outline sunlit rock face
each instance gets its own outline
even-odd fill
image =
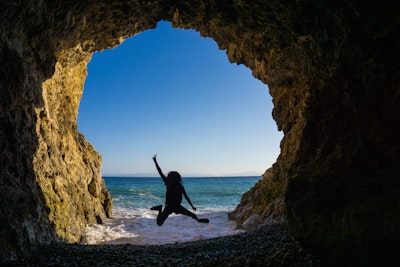
[[[346,1],[340,4],[335,1],[153,1],[26,1],[23,5],[11,0],[3,0],[0,5],[0,172],[0,225],[0,252],[2,260],[28,253],[34,245],[59,240],[78,242],[87,223],[101,223],[111,215],[112,201],[100,175],[101,157],[77,130],[76,119],[88,63],[94,51],[115,47],[124,39],[156,26],[159,20],[171,21],[175,27],[198,30],[203,36],[212,37],[226,53],[230,61],[250,67],[255,77],[269,85],[274,104],[273,114],[279,130],[284,132],[280,155],[276,163],[263,174],[263,179],[244,195],[240,204],[230,216],[243,228],[254,229],[265,224],[287,222],[298,239],[317,253],[325,262],[358,264],[393,259],[391,252],[399,249],[400,231],[400,151],[400,116],[399,37],[398,12],[394,1]]]

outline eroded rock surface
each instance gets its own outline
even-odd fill
[[[115,1],[20,1],[3,0],[0,4],[0,145],[0,225],[0,254],[3,259],[10,259],[29,252],[35,245],[58,240],[78,242],[86,223],[100,223],[111,215],[111,199],[100,176],[101,158],[77,130],[76,119],[86,73],[86,65],[94,51],[115,47],[124,39],[156,26],[159,20],[171,21],[173,26],[197,30],[204,36],[213,38],[226,53],[230,61],[245,65],[251,69],[254,76],[269,85],[274,104],[273,116],[284,135],[278,160],[263,176],[263,180],[243,196],[242,202],[231,215],[243,228],[254,229],[263,224],[287,222],[298,239],[312,249],[327,263],[354,264],[375,263],[391,257],[399,248],[400,232],[400,173],[399,169],[400,155],[400,80],[399,53],[400,41],[399,10],[396,1],[260,1],[211,1],[156,1],[123,0]]]
[[[2,64],[0,68],[0,138],[1,188],[0,199],[3,204],[0,209],[0,261],[11,259],[27,254],[38,244],[45,244],[58,240],[71,243],[79,242],[87,224],[102,223],[112,215],[112,200],[101,176],[101,157],[77,130],[76,122],[84,81],[87,75],[86,67],[94,51],[114,47],[127,37],[155,26],[157,21],[152,16],[152,4],[139,1],[117,3],[110,9],[109,3],[104,2],[83,4],[79,1],[60,2],[48,1],[25,1],[24,4],[13,1],[2,1],[0,5],[0,24],[1,30],[0,57]]]

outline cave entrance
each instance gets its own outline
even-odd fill
[[[88,75],[79,111],[78,123],[79,129],[101,154],[103,158],[103,174],[107,188],[114,199],[114,221],[124,222],[116,228],[114,223],[93,227],[89,226],[85,235],[88,244],[120,242],[111,238],[122,227],[125,231],[123,243],[139,242],[130,234],[139,235],[145,244],[160,244],[195,240],[196,236],[188,233],[182,236],[181,229],[199,227],[193,234],[203,233],[207,238],[237,233],[235,222],[228,220],[228,211],[232,211],[239,203],[242,195],[258,181],[262,173],[275,162],[279,152],[279,143],[282,137],[276,129],[276,125],[271,115],[272,101],[266,85],[253,77],[250,70],[245,67],[229,63],[224,51],[219,50],[216,43],[211,38],[203,38],[193,30],[172,29],[169,22],[160,22],[155,30],[149,30],[128,39],[116,48],[95,54],[88,66]],[[165,174],[172,170],[178,170],[184,178],[184,185],[191,200],[198,209],[197,216],[209,218],[213,223],[212,229],[194,224],[191,218],[171,215],[160,230],[155,222],[156,213],[148,208],[165,202],[165,188],[157,173],[151,158],[157,152],[159,162]],[[130,222],[138,224],[133,234],[129,229]],[[152,231],[165,231],[162,235],[154,235]],[[104,226],[109,230],[97,231]],[[185,179],[189,176],[203,177]],[[243,176],[233,178],[227,176]]]
[[[156,174],[151,158],[154,153],[159,153],[165,168],[176,169],[189,176],[260,175],[275,162],[279,152],[279,143],[282,138],[271,115],[272,103],[267,86],[253,77],[250,70],[243,66],[229,63],[224,51],[219,50],[215,42],[209,38],[204,38],[192,30],[172,29],[169,22],[161,21],[155,30],[148,30],[126,40],[116,48],[94,54],[88,66],[88,75],[82,100],[79,111],[78,128],[103,156],[103,175],[146,176]]]

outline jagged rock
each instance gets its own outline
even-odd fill
[[[274,181],[273,168],[269,168],[263,175],[263,179],[257,182],[256,185],[243,195],[240,203],[229,215],[229,219],[236,221],[237,227],[249,231],[257,230],[265,225],[276,224],[282,224],[286,223],[286,216],[284,200],[284,196],[283,187],[276,184],[278,180]]]
[[[0,253],[2,261],[29,253],[35,245],[49,243],[55,240],[78,241],[86,223],[99,223],[112,215],[112,201],[100,176],[101,158],[77,130],[76,119],[86,73],[86,65],[94,51],[115,47],[126,38],[153,27],[161,20],[171,21],[174,27],[190,28],[214,39],[221,49],[225,49],[229,60],[249,67],[255,77],[269,85],[274,105],[273,116],[284,135],[278,160],[259,183],[244,196],[240,205],[231,216],[249,228],[265,223],[286,220],[298,239],[317,253],[327,264],[377,263],[399,249],[400,231],[400,178],[400,134],[398,124],[400,120],[399,11],[396,1],[301,1],[256,0],[148,1],[130,0],[108,1],[21,1],[3,0],[0,4],[0,183]]]

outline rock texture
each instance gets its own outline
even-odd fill
[[[48,243],[55,240],[78,242],[86,223],[101,222],[111,215],[111,199],[100,176],[101,158],[77,130],[76,119],[86,73],[86,65],[94,51],[115,47],[126,38],[156,26],[159,20],[171,21],[173,26],[197,30],[204,36],[213,38],[226,53],[230,61],[248,66],[255,77],[269,85],[274,104],[273,116],[284,135],[278,160],[257,185],[243,196],[242,202],[230,216],[243,228],[254,229],[263,224],[287,221],[294,234],[301,242],[315,251],[325,263],[351,265],[374,264],[390,257],[390,253],[399,249],[400,231],[400,149],[400,79],[399,52],[400,42],[399,9],[396,1],[321,1],[313,0],[279,1],[162,0],[144,1],[135,0],[101,1],[21,1],[3,0],[0,4],[0,145],[0,201],[0,255],[4,260],[28,253],[37,244]]]
[[[86,66],[91,57],[90,53],[83,52],[80,45],[69,50],[65,50],[58,54],[53,76],[49,79],[42,83],[42,94],[45,105],[35,108],[37,118],[36,129],[39,143],[33,159],[36,180],[44,195],[45,204],[48,209],[49,217],[59,237],[71,242],[79,242],[87,223],[100,223],[105,222],[106,218],[112,216],[112,201],[100,173],[101,158],[93,148],[77,130],[76,122],[79,104],[82,94],[84,81],[86,77]]]
[[[156,21],[152,17],[152,4],[139,1],[116,3],[110,10],[107,2],[81,4],[81,1],[27,1],[23,4],[15,1],[2,1],[0,5],[0,24],[1,30],[0,57],[2,64],[0,71],[0,138],[1,190],[0,199],[3,204],[0,210],[0,261],[12,259],[30,252],[36,245],[49,243],[59,239],[69,242],[79,242],[87,223],[102,223],[108,217],[112,217],[112,201],[100,173],[101,157],[77,130],[76,120],[84,82],[87,74],[86,67],[94,51],[114,47],[126,37],[155,26]],[[129,16],[134,18],[129,23]]]

